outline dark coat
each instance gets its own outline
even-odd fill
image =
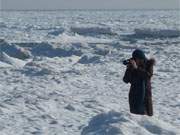
[[[151,116],[153,115],[152,95],[151,88],[151,78],[153,74],[153,66],[155,62],[154,58],[149,60],[147,60],[147,62],[141,67],[136,68],[138,69],[133,69],[132,67],[128,67],[123,78],[123,81],[126,83],[130,83],[131,85],[129,95],[129,100],[130,112],[136,114],[146,115]]]

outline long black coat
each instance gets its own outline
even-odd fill
[[[131,85],[129,95],[129,100],[130,112],[136,114],[146,115],[151,116],[153,115],[152,95],[151,88],[151,78],[153,74],[153,66],[155,62],[154,59],[149,59],[151,60],[147,60],[146,64],[143,66],[136,69],[134,69],[130,67],[127,68],[125,74],[123,78],[123,81],[126,83],[130,83]]]

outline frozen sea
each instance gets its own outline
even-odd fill
[[[58,11],[0,11],[0,115],[0,135],[180,135],[180,34],[180,10],[60,10]],[[151,57],[155,58],[157,62],[154,68],[154,75],[152,79],[152,86],[154,113],[154,117],[140,116],[134,115],[129,113],[128,97],[129,85],[123,83],[122,78],[126,68],[122,63],[123,60],[131,57],[131,52],[137,48],[143,49],[146,53],[147,57]]]

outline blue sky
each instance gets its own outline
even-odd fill
[[[180,0],[1,0],[1,9],[175,9],[180,8]]]

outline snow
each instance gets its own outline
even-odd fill
[[[82,132],[81,135],[92,135],[101,134],[101,135],[105,134],[109,134],[113,135],[122,134],[129,135],[136,134],[141,135],[145,134],[150,135],[156,134],[171,135],[175,135],[177,132],[179,135],[178,129],[173,127],[170,125],[160,120],[152,118],[153,119],[150,119],[146,117],[137,120],[137,122],[132,121],[131,116],[127,117],[125,113],[121,113],[113,111],[109,111],[111,112],[103,113],[99,114],[93,117],[90,121],[87,127],[84,127]]]
[[[29,51],[24,48],[22,48],[18,46],[15,44],[10,44],[3,40],[0,40],[1,53],[2,52],[4,52],[13,57],[21,59],[25,59],[30,58],[31,55]]]
[[[139,37],[139,36],[144,37],[149,37],[162,38],[166,38],[170,37],[168,38],[179,37],[180,35],[180,29],[178,30],[177,28],[176,30],[170,29],[151,29],[147,28],[145,29],[135,29],[135,35]]]
[[[52,31],[48,32],[48,35],[52,35],[57,36],[61,34],[65,31],[63,28],[58,28],[60,29],[50,30]]]
[[[8,56],[6,53],[2,52],[1,55],[0,59],[1,61],[16,67],[22,67],[27,63],[25,61],[15,58]]]
[[[63,11],[41,12],[34,11],[24,12],[7,12],[3,11],[3,18],[4,22],[1,23],[0,44],[0,122],[0,134],[5,135],[75,135],[161,135],[179,135],[180,117],[180,75],[180,40],[178,26],[179,22],[177,18],[178,11],[170,10],[164,11],[153,11]],[[154,70],[154,75],[152,79],[152,86],[154,113],[154,117],[140,116],[129,113],[128,98],[129,85],[123,83],[122,78],[126,67],[122,64],[122,60],[130,58],[132,51],[137,48],[143,49],[148,57],[154,57],[157,61]],[[77,32],[70,31],[73,27],[78,28]],[[110,31],[117,35],[106,34]]]
[[[114,34],[110,27],[104,27],[100,26],[102,27],[94,26],[95,27],[91,26],[85,26],[79,27],[80,26],[76,27],[72,27],[71,30],[72,32],[83,35],[94,35],[103,34],[114,35],[115,33]]]
[[[96,63],[99,63],[100,61],[100,57],[99,56],[95,56],[90,54],[85,54],[87,55],[82,56],[80,60],[78,62],[82,64]]]
[[[53,38],[52,42],[63,43],[109,43],[113,41],[109,39],[102,39],[91,37],[85,37],[77,34],[73,35],[72,36],[65,33],[61,34],[63,35],[60,35],[54,39]]]
[[[4,67],[8,68],[6,67],[11,67],[11,65],[7,63],[3,62],[0,61],[0,67],[3,68],[1,67],[6,68]]]

